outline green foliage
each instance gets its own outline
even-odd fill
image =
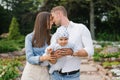
[[[120,53],[109,53],[107,54],[100,54],[98,55],[102,58],[109,58],[113,57],[118,58],[120,54]]]
[[[54,34],[56,31],[57,27],[55,26],[53,26],[51,30],[51,34]]]
[[[102,63],[103,67],[107,67],[111,66],[116,65],[116,66],[120,64],[120,62],[116,61],[112,62],[107,62],[109,61],[105,62]]]
[[[94,61],[100,61],[100,57],[96,52],[93,57]]]
[[[119,58],[120,54],[120,52],[116,52],[118,53],[111,53],[105,54],[95,53],[93,56],[94,60],[96,61],[100,61],[100,59],[109,58],[116,57],[114,58]]]
[[[7,33],[9,29],[9,25],[11,20],[11,12],[9,12],[9,11],[5,9],[0,5],[0,34],[5,33]]]
[[[110,62],[104,62],[102,63],[103,67],[111,66]]]
[[[101,52],[103,49],[104,48],[94,48],[95,54],[96,56],[96,54]]]
[[[100,40],[111,41],[119,41],[120,39],[120,35],[118,34],[113,34],[105,32],[101,33],[97,33],[96,38],[97,36],[97,40],[102,41]]]
[[[20,26],[20,30],[21,34],[25,35],[29,33],[33,30],[34,25],[34,21],[37,13],[38,12],[40,7],[38,6],[42,6],[42,4],[43,0],[9,0],[11,1],[6,0],[8,3],[13,5],[12,8],[13,9],[12,12],[14,17],[15,15],[18,21]]]
[[[18,23],[16,18],[14,17],[13,17],[9,28],[9,32],[8,39],[19,39],[20,35],[19,28],[19,23]]]
[[[22,38],[18,40],[10,40],[4,39],[0,40],[0,53],[7,52],[11,52],[17,50],[21,50],[24,46],[24,37],[20,37]]]
[[[0,80],[12,80],[18,77],[19,75],[19,71],[18,66],[21,66],[21,63],[15,59],[0,59]]]
[[[18,61],[22,62],[26,60],[26,56],[24,55],[22,56],[17,56],[16,55],[15,60]]]

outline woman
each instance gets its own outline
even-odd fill
[[[41,64],[45,61],[51,60],[51,61],[55,59],[55,57],[48,55],[43,55],[46,48],[49,45],[50,41],[50,35],[49,30],[51,29],[52,25],[52,18],[50,14],[51,13],[45,12],[42,12],[38,13],[38,14],[35,21],[34,27],[34,31],[26,36],[25,41],[26,56],[27,62],[22,75],[21,80],[49,80],[49,76],[47,66],[46,66],[43,64]]]

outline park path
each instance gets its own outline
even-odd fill
[[[99,70],[96,63],[92,60],[89,60],[86,56],[85,58],[81,58],[80,72],[80,80],[112,80],[108,77],[107,77],[101,72]]]

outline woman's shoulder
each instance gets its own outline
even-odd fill
[[[32,31],[31,33],[27,34],[25,38],[26,39],[32,39],[33,33]]]

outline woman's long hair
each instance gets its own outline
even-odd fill
[[[51,16],[49,12],[42,12],[38,13],[38,14],[35,21],[34,28],[34,33],[33,37],[32,42],[33,47],[42,47],[47,43],[49,46],[50,42],[50,28],[49,30],[50,26],[50,16]]]

